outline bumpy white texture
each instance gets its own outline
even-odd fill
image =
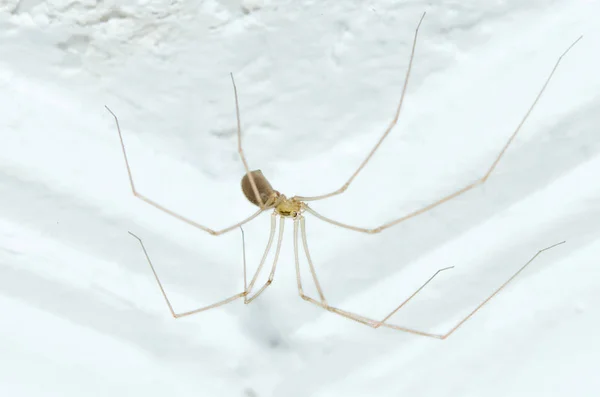
[[[270,0],[140,1],[74,1],[9,0],[0,2],[0,394],[10,396],[383,396],[597,396],[600,392],[597,370],[600,291],[600,103],[599,2],[594,0],[418,1],[274,1]],[[262,169],[275,188],[286,194],[320,194],[339,187],[358,166],[391,119],[401,91],[416,22],[426,10],[403,112],[399,124],[345,194],[313,205],[330,218],[370,228],[410,212],[480,177],[518,124],[561,52],[582,33],[584,38],[563,61],[542,100],[487,183],[456,200],[375,236],[340,229],[307,215],[308,238],[319,277],[329,303],[381,319],[437,269],[453,265],[391,322],[442,333],[479,303],[538,250],[565,239],[567,243],[541,255],[519,278],[450,338],[441,342],[385,329],[373,330],[317,308],[297,298],[290,222],[274,284],[251,306],[236,303],[182,320],[171,318],[137,242],[126,231],[142,236],[177,310],[186,311],[239,292],[243,288],[240,231],[215,238],[156,210],[131,196],[114,121],[104,108],[106,104],[119,115],[139,191],[190,218],[214,228],[226,227],[254,211],[238,187],[244,169],[236,153],[234,100],[229,74],[234,73],[239,91],[245,150],[251,167]],[[256,267],[268,235],[268,214],[245,227],[249,266]],[[303,260],[306,292],[316,296]]]

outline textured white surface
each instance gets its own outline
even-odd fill
[[[0,394],[8,396],[395,396],[599,396],[597,329],[600,325],[600,103],[599,2],[594,0],[416,1],[276,1],[272,0],[140,1],[75,1],[3,0],[0,9]],[[297,298],[289,222],[275,282],[252,306],[238,303],[178,321],[171,318],[131,230],[143,238],[178,311],[188,310],[238,292],[242,286],[240,232],[214,237],[179,222],[131,196],[109,105],[120,118],[139,191],[191,218],[215,228],[228,226],[254,211],[238,189],[243,167],[236,154],[234,101],[228,73],[233,71],[239,90],[245,149],[251,168],[261,168],[275,188],[287,194],[318,195],[341,185],[365,156],[392,117],[401,90],[414,30],[422,11],[428,12],[421,31],[402,119],[371,162],[343,195],[313,205],[319,212],[347,223],[373,227],[418,208],[480,177],[518,123],[561,52],[580,34],[585,37],[563,61],[542,100],[488,183],[463,197],[377,235],[363,235],[333,227],[307,215],[309,242],[320,279],[330,303],[376,317],[385,315],[439,268],[454,265],[392,321],[437,333],[448,329],[541,248],[566,239],[568,243],[542,254],[514,283],[446,341],[433,340],[385,329],[374,330],[318,309]],[[248,258],[255,267],[267,239],[269,216],[264,215],[246,227]]]

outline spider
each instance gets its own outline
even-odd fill
[[[394,117],[378,141],[355,171],[343,185],[334,191],[316,196],[293,196],[289,198],[274,189],[260,170],[250,170],[242,147],[241,127],[237,88],[232,74],[230,74],[234,92],[236,111],[238,152],[246,172],[241,181],[241,187],[245,197],[259,209],[240,222],[220,230],[215,230],[191,220],[159,204],[136,190],[117,115],[106,107],[114,118],[133,195],[160,210],[192,226],[216,236],[224,234],[238,228],[254,219],[265,211],[272,210],[270,234],[264,253],[255,273],[248,284],[246,276],[246,266],[244,253],[244,290],[228,298],[194,310],[179,313],[174,310],[141,238],[129,231],[139,242],[169,309],[172,315],[176,318],[187,316],[218,307],[242,298],[246,305],[258,297],[273,281],[280,252],[286,217],[293,220],[293,241],[297,287],[301,298],[328,311],[374,328],[386,327],[409,333],[440,339],[444,339],[453,333],[527,267],[539,254],[565,242],[564,241],[540,250],[504,283],[446,333],[436,334],[391,324],[385,322],[405,305],[441,272],[453,268],[449,267],[438,270],[402,303],[381,320],[376,320],[332,306],[328,303],[318,280],[317,273],[310,254],[307,239],[304,214],[308,213],[325,222],[344,228],[363,233],[374,234],[381,232],[406,220],[422,214],[485,183],[491,175],[544,92],[562,59],[582,37],[578,38],[561,54],[537,95],[522,119],[490,166],[480,178],[444,197],[419,209],[371,229],[350,225],[327,217],[314,210],[308,203],[329,198],[343,193],[366,165],[397,123],[402,107],[412,67],[419,30],[426,13],[422,14],[415,30],[410,57],[400,98]],[[317,300],[304,293],[300,274],[299,257],[299,237],[301,238],[304,254],[307,260],[313,281],[319,296]],[[277,225],[277,218],[279,218],[279,229],[273,261],[268,279],[257,291],[252,294],[258,278],[273,244]]]

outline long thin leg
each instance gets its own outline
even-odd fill
[[[272,213],[271,218],[271,225],[269,237],[267,245],[264,252],[261,260],[254,275],[249,284],[246,290],[248,292],[252,290],[255,283],[263,267],[269,252],[271,248],[275,232],[276,222],[276,213]]]
[[[302,236],[303,247],[309,266],[314,283],[320,297],[321,302],[327,306],[327,303],[316,273],[310,253],[308,246],[305,228],[305,218],[302,216],[300,219],[301,232]]]
[[[270,250],[271,245],[273,237],[273,233],[275,224],[275,219],[276,215],[274,212],[272,219],[272,230],[270,239],[258,269],[248,289],[247,288],[248,295],[244,298],[244,303],[248,304],[260,296],[265,289],[272,283],[276,269],[279,257],[282,241],[284,229],[285,221],[285,217],[280,217],[279,228],[278,240],[276,245],[276,249],[274,257],[271,271],[267,280],[263,285],[253,296],[249,296],[251,290],[266,259],[267,255]]]
[[[138,240],[141,246],[148,263],[150,266],[156,280],[167,305],[171,313],[174,318],[178,318],[191,315],[221,306],[236,300],[247,295],[246,291],[236,294],[230,297],[212,304],[193,310],[185,312],[180,313],[176,313],[159,278],[143,242],[139,237],[131,232],[128,233]],[[245,261],[244,262],[244,277],[246,273]]]
[[[239,107],[239,103],[236,84],[232,73],[230,73],[231,78],[234,90],[235,101],[236,109],[237,131],[238,143],[238,153],[244,166],[245,170],[250,182],[253,191],[261,209],[261,210],[265,210],[266,208],[265,204],[262,199],[259,193],[256,183],[252,174],[250,170],[242,148],[241,123]]]
[[[268,280],[254,296],[247,298],[251,292],[261,270],[272,245],[276,223],[276,213],[272,213],[271,226],[269,239],[261,261],[250,283],[247,283],[247,276],[246,255],[244,230],[240,227],[242,238],[243,269],[244,287],[244,292],[239,293],[210,305],[205,306],[195,310],[179,313],[175,312],[151,260],[143,242],[138,236],[131,232],[128,233],[138,240],[141,246],[148,263],[149,264],[167,305],[173,317],[177,318],[194,314],[221,306],[231,302],[239,298],[244,297],[244,303],[249,303],[255,299],[272,283],[280,251],[283,234],[284,218],[280,217],[280,229],[273,266]]]
[[[316,272],[314,271],[314,267],[312,263],[312,260],[308,259],[315,284],[321,298],[320,302],[306,295],[303,290],[300,270],[298,240],[298,231],[301,218],[295,218],[294,221],[293,241],[294,245],[294,253],[296,273],[297,286],[300,297],[304,300],[329,311],[336,312],[337,309],[329,305],[326,301],[320,285],[317,280]],[[361,316],[354,315],[345,317],[347,317],[366,325],[373,326],[374,320],[370,320]],[[303,241],[305,249],[307,248],[307,243]]]
[[[301,298],[319,307],[347,318],[371,327],[376,328],[382,325],[387,325],[384,322],[394,314],[409,301],[431,281],[438,274],[443,271],[452,268],[450,267],[439,270],[426,282],[399,306],[381,321],[379,321],[350,312],[345,311],[336,307],[329,305],[326,301],[321,287],[318,281],[315,269],[311,259],[306,236],[305,224],[302,218],[294,220],[294,251],[296,267],[296,274],[298,291]],[[298,234],[298,224],[300,224],[304,250],[307,258],[314,282],[321,299],[318,301],[306,295],[303,290],[302,285],[299,263]],[[407,332],[432,337],[436,337],[436,335],[416,330],[394,326],[395,328]]]
[[[294,223],[294,250],[296,266],[296,273],[298,289],[301,298],[311,303],[324,309],[373,328],[378,328],[382,326],[409,333],[440,339],[445,339],[453,333],[468,320],[479,310],[503,289],[543,252],[555,247],[564,243],[565,241],[558,243],[540,250],[528,261],[505,282],[466,316],[463,318],[445,334],[435,334],[387,323],[385,322],[395,314],[411,300],[428,284],[440,273],[454,267],[447,267],[439,270],[434,274],[402,303],[381,320],[377,320],[337,308],[328,304],[324,299],[318,281],[316,284],[318,290],[321,295],[321,301],[318,301],[304,294],[302,286],[299,264],[298,245],[298,222]],[[316,277],[308,252],[308,245],[306,239],[305,225],[301,221],[302,235],[305,250],[313,274],[313,278],[316,282]]]
[[[118,119],[114,112],[106,106],[105,107],[111,114],[114,118],[117,128],[124,158],[128,174],[131,189],[134,196],[162,211],[192,226],[205,231],[213,235],[220,235],[228,232],[250,221],[259,215],[264,209],[260,209],[252,215],[238,223],[220,230],[214,230],[187,218],[165,207],[142,194],[136,190],[122,135]],[[241,148],[241,143],[238,144]]]
[[[245,237],[245,233],[242,227],[240,225],[240,229],[242,236],[242,248],[243,268],[243,269],[244,290],[247,296],[248,287],[247,286],[247,269],[246,254]]]
[[[441,199],[397,219],[393,220],[375,228],[364,228],[350,225],[331,219],[320,214],[315,211],[307,205],[305,205],[307,211],[322,220],[337,226],[364,233],[374,234],[398,224],[404,221],[424,213],[454,198],[459,196],[477,186],[485,183],[501,159],[527,119],[544,92],[560,63],[562,59],[583,36],[581,36],[571,44],[562,54],[556,62],[552,70],[535,99],[518,125],[506,143],[489,168],[481,178],[454,192],[446,196]]]
[[[557,246],[564,244],[567,241],[563,241],[553,245],[540,250],[527,262],[505,282],[488,297],[478,305],[475,309],[462,319],[453,327],[445,334],[440,339],[445,339],[453,333],[468,320],[487,303],[494,297],[503,289],[515,278],[532,262],[542,253]],[[382,325],[390,326],[386,324]]]
[[[415,30],[411,54],[400,99],[394,117],[379,140],[358,168],[342,186],[333,192],[317,196],[294,196],[295,199],[302,201],[315,201],[338,195],[346,191],[352,182],[369,161],[396,124],[399,118],[401,112],[412,67],[419,29],[426,14],[424,12]]]

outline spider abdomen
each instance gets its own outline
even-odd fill
[[[269,202],[273,204],[275,198],[279,197],[279,192],[274,190],[269,182],[263,174],[261,170],[254,170],[250,172],[257,189],[263,205],[265,205]],[[261,205],[252,187],[248,174],[245,174],[242,179],[241,184],[242,190],[246,198],[253,204],[260,207]]]

